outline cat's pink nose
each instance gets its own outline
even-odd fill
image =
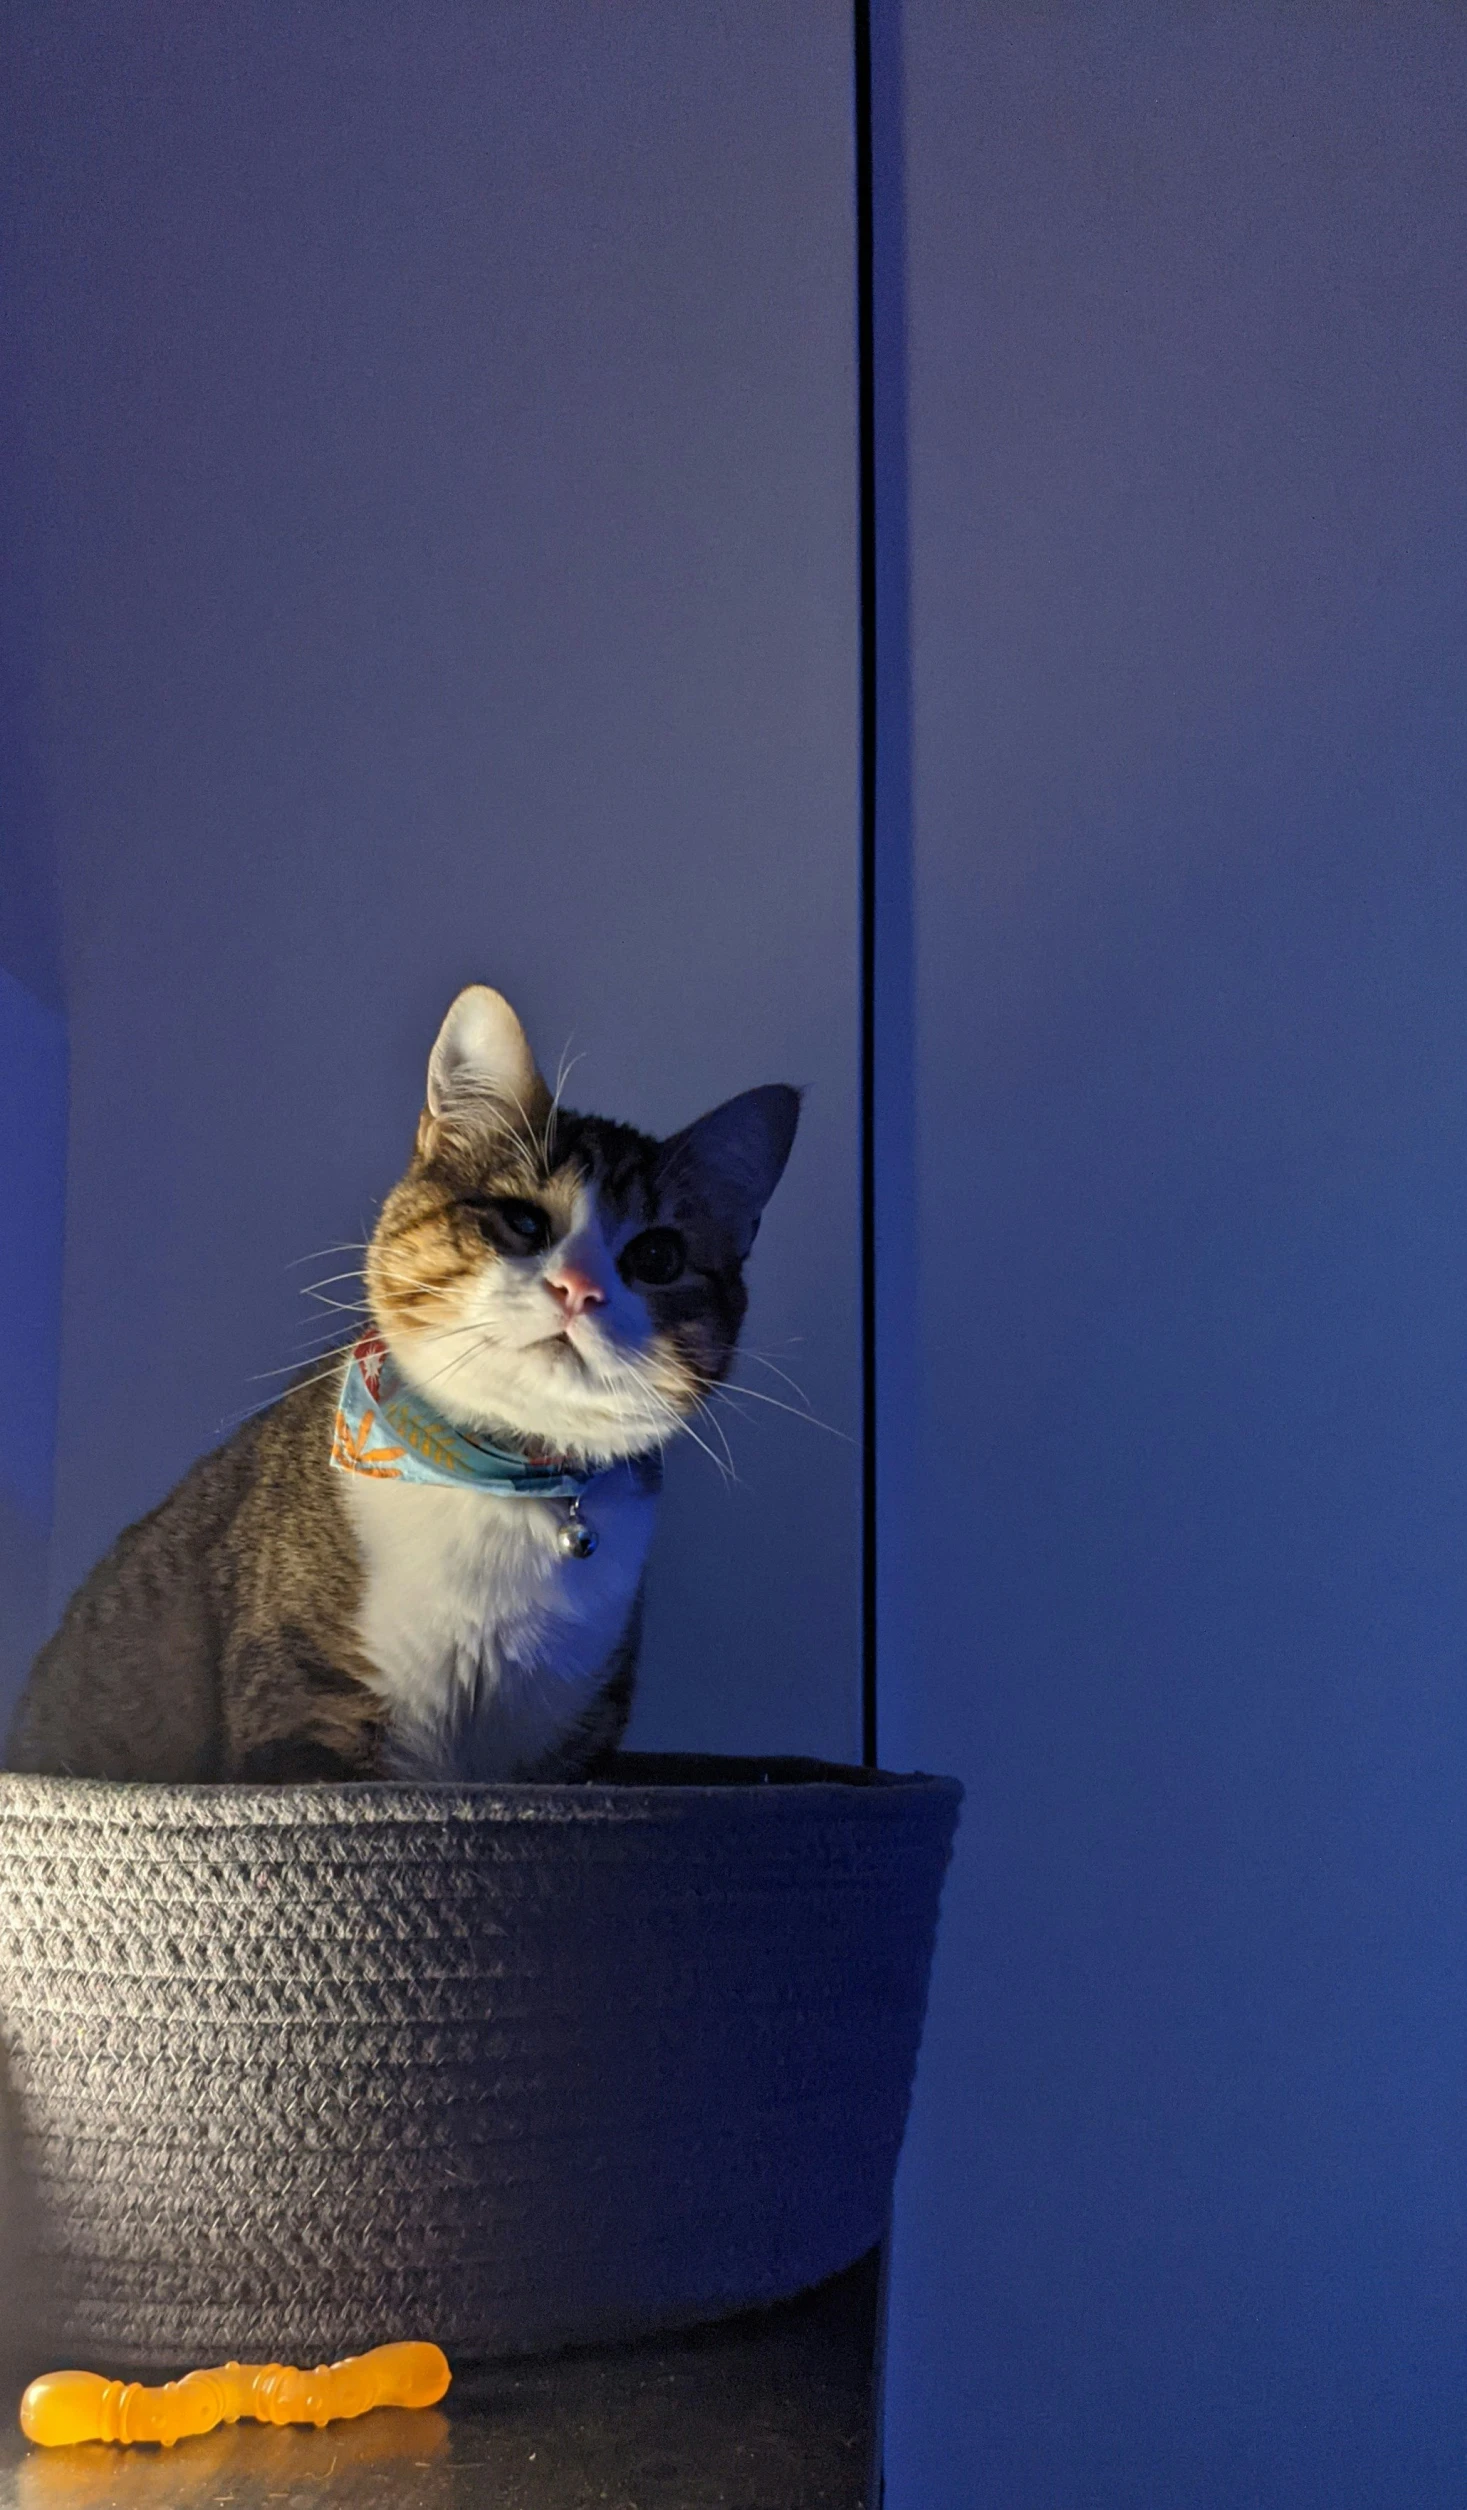
[[[593,1276],[573,1264],[563,1263],[553,1272],[545,1276],[547,1286],[560,1305],[567,1318],[574,1319],[590,1308],[606,1304],[606,1295]]]

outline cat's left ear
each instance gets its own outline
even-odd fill
[[[800,1092],[783,1084],[754,1088],[710,1111],[665,1144],[658,1172],[671,1184],[686,1184],[699,1194],[732,1237],[741,1261],[751,1247],[764,1207],[783,1173],[794,1139],[800,1108]]]
[[[476,1111],[525,1116],[549,1098],[522,1026],[506,998],[487,986],[474,985],[464,989],[450,1007],[433,1048],[427,1075],[427,1112],[434,1118]]]

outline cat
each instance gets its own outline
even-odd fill
[[[303,1377],[192,1469],[156,1510],[126,1530],[81,1586],[31,1671],[8,1745],[10,1769],[152,1781],[368,1779],[575,1780],[604,1765],[629,1716],[661,1453],[728,1369],[747,1304],[742,1268],[795,1136],[799,1093],[779,1084],[747,1091],[662,1142],[622,1124],[563,1110],[540,1075],[518,1017],[493,989],[471,985],[452,1003],[433,1048],[412,1160],[382,1208],[362,1268],[370,1324],[342,1366]]]

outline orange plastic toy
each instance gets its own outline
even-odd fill
[[[451,2374],[444,2352],[430,2343],[398,2342],[307,2372],[276,2364],[252,2366],[235,2363],[194,2371],[161,2387],[106,2380],[92,2372],[64,2371],[42,2375],[27,2387],[20,2408],[21,2429],[34,2443],[53,2448],[91,2440],[172,2443],[245,2418],[274,2424],[313,2423],[360,2415],[377,2406],[428,2407],[438,2402],[450,2386]]]

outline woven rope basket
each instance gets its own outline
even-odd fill
[[[795,1764],[628,1758],[615,1785],[178,1787],[0,1776],[0,2121],[7,2175],[7,2289],[21,2300],[26,2351],[126,2370],[235,2356],[313,2361],[398,2336],[430,2337],[469,2359],[632,2335],[782,2298],[851,2262],[882,2235],[915,2062],[940,1890],[957,1815],[957,1785]]]

